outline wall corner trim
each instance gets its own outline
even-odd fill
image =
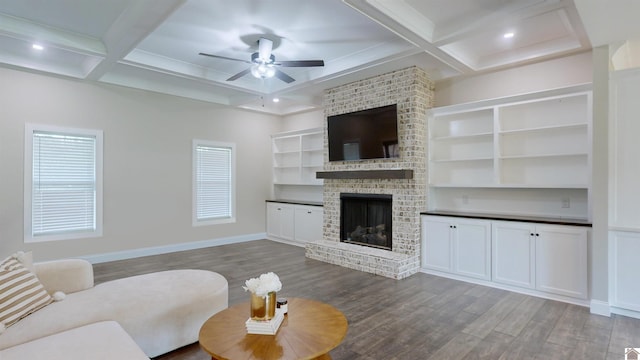
[[[611,309],[609,303],[607,302],[592,299],[590,302],[590,312],[593,314],[605,316],[610,317],[611,315]]]

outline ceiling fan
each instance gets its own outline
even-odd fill
[[[324,66],[324,60],[305,60],[283,61],[276,61],[275,57],[272,53],[273,41],[263,37],[258,40],[258,52],[251,54],[251,60],[243,60],[199,52],[199,55],[222,59],[247,63],[252,65],[252,66],[228,78],[227,81],[233,81],[245,75],[250,73],[257,78],[270,78],[274,76],[287,83],[295,81],[292,77],[281,71],[276,67],[319,67]]]

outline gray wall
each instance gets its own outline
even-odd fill
[[[302,113],[294,114],[287,116],[283,118],[283,131],[292,131],[309,129],[314,128],[322,128],[325,124],[326,119],[324,115],[324,109],[320,109],[318,110],[314,110]]]
[[[0,255],[23,249],[33,250],[35,259],[40,260],[100,254],[210,240],[263,234],[265,230],[265,199],[269,197],[271,188],[271,154],[270,134],[282,131],[280,117],[233,109],[204,102],[114,86],[90,83],[0,68]],[[25,123],[32,123],[81,128],[102,129],[104,134],[104,236],[97,238],[23,244],[23,163]],[[237,223],[192,227],[192,170],[191,147],[193,138],[237,143]]]
[[[472,76],[463,76],[436,82],[435,105],[437,107],[528,93],[592,82],[593,63],[590,51],[574,55],[488,73],[482,73]]]

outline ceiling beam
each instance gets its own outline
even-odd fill
[[[186,2],[186,0],[137,0],[131,2],[129,5],[112,25],[104,36],[103,40],[108,51],[104,60],[99,64],[88,74],[87,78],[91,80],[98,80],[111,69],[128,54],[153,31],[159,26],[176,10]]]

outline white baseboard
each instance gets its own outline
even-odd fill
[[[181,251],[197,249],[216,246],[246,242],[250,241],[266,239],[266,233],[257,233],[231,237],[184,243],[174,244],[162,246],[136,249],[95,255],[81,256],[80,258],[87,260],[93,264],[141,257],[146,256],[164,254]]]
[[[589,301],[586,299],[580,299],[567,296],[548,293],[532,289],[519,288],[519,287],[502,284],[487,280],[476,279],[460,275],[448,273],[430,269],[422,268],[421,267],[420,272],[470,283],[509,291],[523,294],[548,299],[573,304],[585,307],[589,307]]]
[[[306,243],[293,240],[289,240],[276,237],[268,236],[267,235],[267,239],[270,240],[277,242],[283,243],[285,244],[292,245],[300,247],[305,247],[305,244]]]
[[[611,306],[611,313],[612,313],[629,317],[640,319],[640,313],[639,311],[622,308]]]
[[[607,302],[602,301],[598,300],[591,300],[590,303],[590,312],[593,314],[605,316],[610,317],[611,315],[611,309],[609,303]]]

